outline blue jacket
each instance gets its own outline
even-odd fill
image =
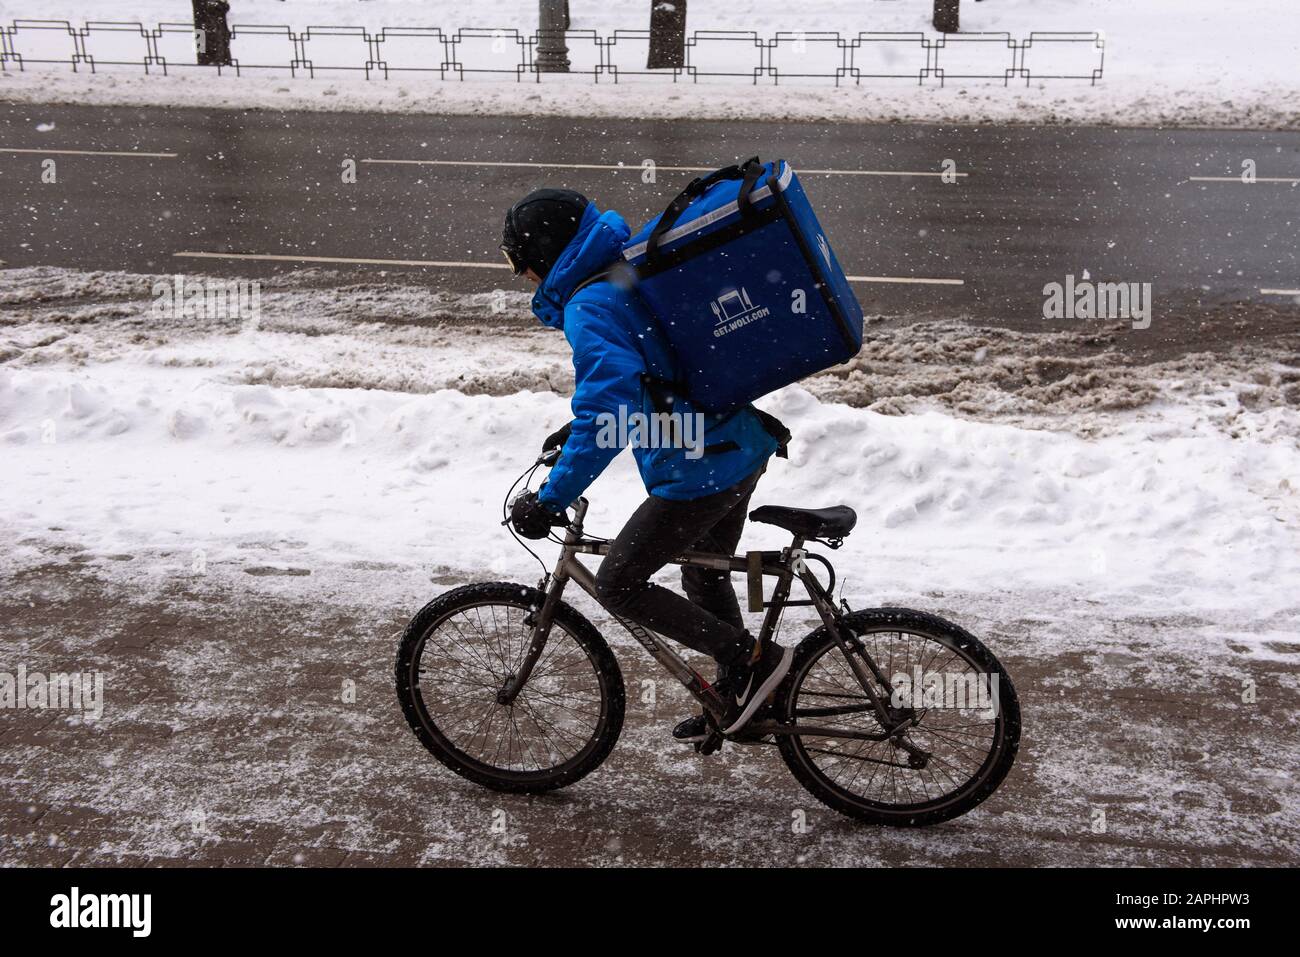
[[[693,500],[728,488],[758,469],[778,446],[749,407],[726,416],[705,414],[702,434],[694,427],[702,420],[691,418],[675,442],[639,443],[614,423],[647,423],[656,410],[642,374],[668,382],[677,378],[672,355],[655,321],[634,293],[611,282],[595,282],[574,293],[581,281],[619,261],[631,230],[616,211],[600,212],[593,202],[586,208],[577,233],[558,258],[532,300],[532,310],[545,325],[562,330],[572,348],[576,385],[572,403],[572,431],[538,496],[541,502],[560,511],[579,497],[626,444],[631,444],[646,491],[667,500]],[[677,400],[671,409],[681,417],[698,413],[687,400]]]

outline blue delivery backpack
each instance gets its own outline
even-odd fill
[[[661,326],[679,365],[679,381],[671,384],[704,411],[728,412],[785,385],[851,358],[862,348],[863,313],[793,170],[783,161],[761,164],[756,157],[741,165],[723,168],[690,183],[659,217],[630,238],[622,255],[636,273],[635,289]]]

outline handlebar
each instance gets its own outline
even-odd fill
[[[581,496],[569,506],[575,509],[575,516],[571,521],[566,517],[564,522],[560,523],[560,527],[571,526],[580,529],[589,504],[586,498]],[[559,459],[562,451],[559,447],[544,451],[535,461],[534,467],[543,466],[552,467]]]
[[[569,506],[575,509],[575,516],[573,520],[566,519],[563,525],[575,525],[580,529],[589,503],[586,498],[581,496]],[[542,453],[535,461],[534,466],[552,466],[559,460],[562,448],[553,448]]]

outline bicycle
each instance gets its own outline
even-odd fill
[[[746,574],[749,610],[765,612],[760,637],[775,636],[786,607],[814,606],[823,624],[799,641],[789,675],[745,728],[727,739],[717,728],[723,705],[715,689],[659,636],[635,623],[613,616],[700,704],[710,717],[707,737],[694,745],[701,754],[715,753],[726,740],[748,747],[773,742],[796,780],[826,806],[872,825],[927,826],[961,815],[985,800],[1003,781],[1016,758],[1021,726],[1018,698],[1003,666],[981,642],[962,628],[933,615],[896,606],[855,610],[834,598],[835,572],[829,560],[804,548],[810,540],[838,549],[857,521],[846,505],[818,510],[765,505],[750,512],[750,520],[782,527],[794,535],[789,547],[734,556],[688,551],[673,562]],[[622,729],[626,699],[620,667],[604,638],[562,595],[570,580],[596,600],[595,575],[577,556],[608,554],[609,541],[584,534],[587,498],[579,498],[562,540],[560,557],[535,588],[502,581],[459,586],[431,601],[414,616],[401,638],[395,667],[398,696],[406,719],[422,744],[446,767],[472,782],[501,792],[539,793],[570,785],[595,770],[610,753]],[[917,680],[935,690],[930,674],[941,675],[940,688],[973,689],[984,680],[992,701],[961,700],[964,708],[917,693]],[[552,465],[560,453],[547,451],[512,485],[527,484],[538,467]],[[795,579],[806,588],[807,600],[789,599]],[[763,578],[777,579],[769,600],[763,598]],[[829,580],[824,587],[809,564],[824,566]],[[937,668],[959,667],[956,682]]]

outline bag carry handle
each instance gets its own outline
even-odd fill
[[[744,217],[750,215],[752,203],[750,194],[765,170],[756,155],[739,165],[727,166],[691,181],[667,207],[649,236],[647,243],[646,260],[648,266],[659,258],[661,239],[673,226],[687,206],[714,185],[724,180],[741,179],[742,183],[737,199],[739,213]]]

